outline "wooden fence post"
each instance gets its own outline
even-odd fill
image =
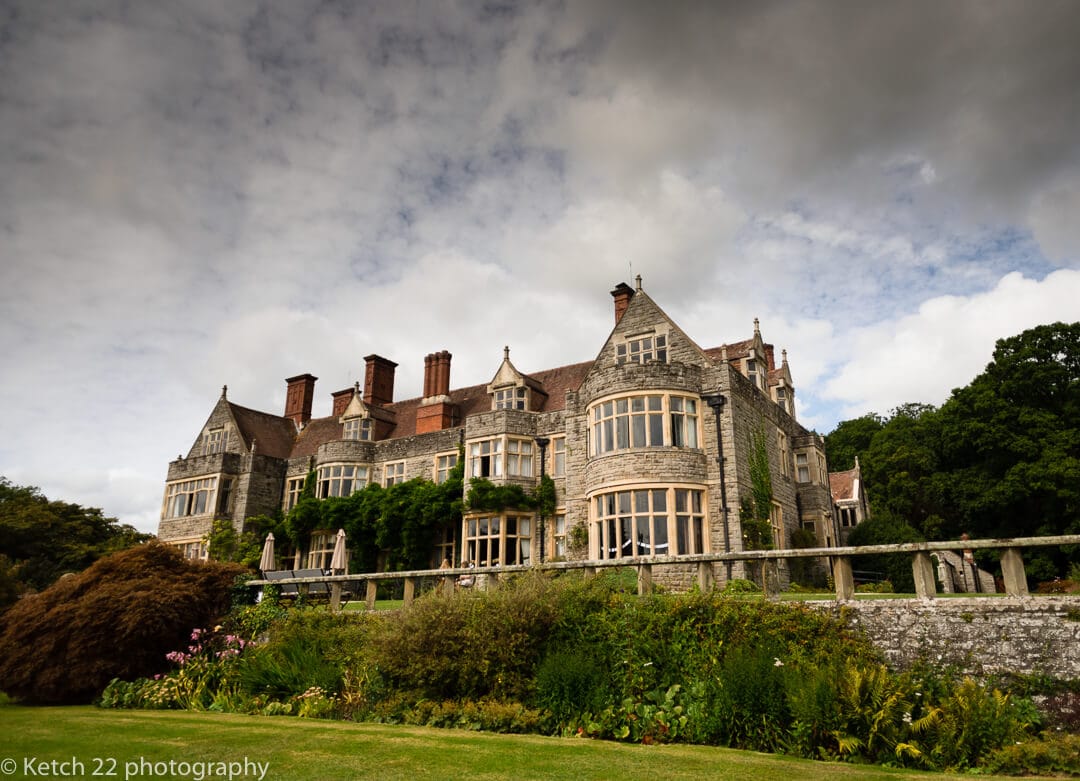
[[[916,595],[921,598],[933,598],[936,594],[936,582],[933,564],[929,553],[924,551],[914,553],[913,562],[913,572]]]
[[[1023,597],[1029,595],[1022,556],[1018,548],[1006,548],[1002,553],[1000,561],[1006,594],[1010,596]]]
[[[833,557],[833,576],[836,593],[836,599],[839,601],[846,601],[854,598],[854,583],[851,560],[847,557],[841,556]]]

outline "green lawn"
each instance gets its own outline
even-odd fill
[[[506,736],[465,731],[306,720],[289,717],[261,717],[169,711],[109,711],[88,707],[35,708],[0,705],[0,770],[6,778],[60,778],[100,776],[121,779],[222,777],[222,768],[186,768],[178,763],[237,763],[238,772],[248,760],[248,773],[235,772],[233,779],[260,778],[252,763],[270,763],[264,778],[280,781],[367,779],[419,781],[423,779],[572,779],[576,781],[651,778],[674,779],[745,779],[786,781],[807,778],[867,779],[942,779],[950,776],[818,762],[699,746],[642,746],[578,739],[563,739],[534,736]],[[44,763],[78,761],[83,766],[57,764],[55,773],[25,773],[25,757]],[[170,761],[187,775],[160,773]]]

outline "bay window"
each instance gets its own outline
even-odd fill
[[[592,547],[596,558],[609,559],[690,554],[707,552],[707,541],[703,489],[668,487],[634,488],[595,495],[591,501]]]
[[[217,475],[170,483],[166,487],[166,491],[164,517],[167,519],[208,514],[212,513],[214,508],[213,497],[217,487],[218,479]]]
[[[317,478],[317,496],[321,499],[332,497],[348,496],[366,486],[369,478],[369,467],[365,466],[348,464],[329,464],[318,467]]]
[[[467,471],[468,477],[497,478],[505,476],[516,477],[534,477],[534,442],[530,439],[521,439],[510,437],[495,437],[469,443],[467,449],[468,458]]]
[[[622,397],[603,401],[594,405],[589,414],[591,425],[592,454],[597,455],[627,449],[668,446],[695,448],[700,447],[698,403],[696,398],[672,394],[649,394]]]

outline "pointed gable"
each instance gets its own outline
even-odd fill
[[[695,342],[641,289],[640,276],[636,279],[638,286],[620,314],[617,322],[597,357],[595,365],[599,367],[635,362],[640,363],[653,361],[664,363],[679,362],[697,364],[708,363],[708,357],[703,349]]]

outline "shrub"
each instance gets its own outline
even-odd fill
[[[714,706],[719,740],[733,747],[761,751],[773,752],[782,748],[791,719],[791,714],[785,691],[783,664],[778,655],[779,650],[772,646],[743,646],[729,653],[722,666],[721,684],[717,692]]]
[[[151,676],[168,668],[165,653],[184,646],[193,627],[211,625],[229,608],[229,590],[240,569],[237,565],[189,562],[174,548],[153,542],[102,558],[81,574],[64,577],[42,593],[23,598],[5,614],[6,626],[0,638],[0,689],[29,703],[89,703],[114,678],[132,679]]]
[[[1061,775],[1080,776],[1080,735],[1072,734],[1062,734],[1040,740],[1021,742],[999,748],[993,751],[982,764],[981,768],[996,774],[1021,775]]]
[[[438,700],[455,699],[496,699],[526,701],[531,697],[534,673],[546,641],[558,617],[557,589],[548,578],[530,573],[486,592],[475,589],[447,596],[431,592],[397,615],[387,619],[373,640],[370,660],[394,686],[402,690],[417,692],[421,697]]]
[[[556,651],[546,656],[539,666],[536,678],[536,703],[550,712],[557,728],[566,726],[580,714],[600,711],[611,699],[607,670],[602,667],[592,652],[588,648],[581,647]]]
[[[240,685],[248,695],[282,700],[300,696],[314,687],[330,696],[341,692],[347,666],[357,658],[366,644],[369,624],[363,615],[335,614],[316,609],[297,609],[289,612],[283,620],[273,625],[266,642],[253,646],[242,657],[239,671]]]
[[[932,724],[928,738],[931,759],[936,766],[944,768],[974,768],[981,759],[992,751],[1025,738],[1032,714],[1028,714],[1007,695],[998,690],[983,686],[970,678],[964,678],[928,717]]]

